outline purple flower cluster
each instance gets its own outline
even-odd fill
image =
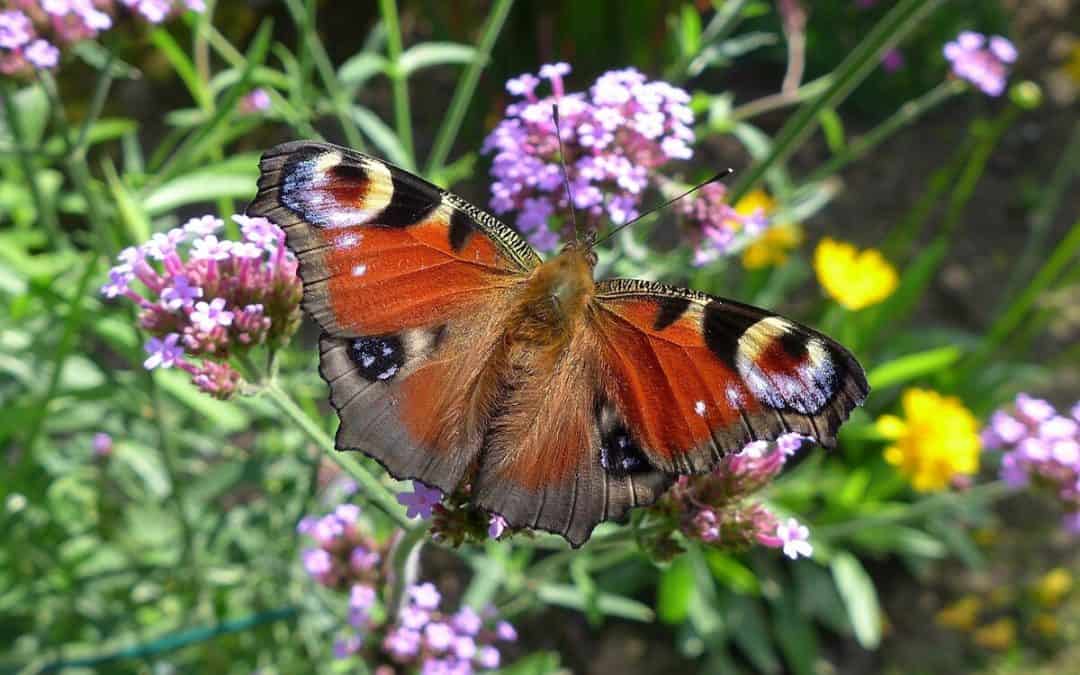
[[[1017,51],[1012,42],[1001,36],[987,37],[977,32],[962,31],[955,40],[947,43],[944,48],[944,55],[951,65],[953,74],[973,84],[990,96],[1000,96],[1004,91],[1010,65],[1016,61]]]
[[[317,546],[304,549],[301,554],[302,564],[308,575],[320,585],[340,590],[352,588],[357,597],[365,596],[366,591],[354,591],[359,586],[377,587],[381,572],[378,567],[385,556],[385,551],[369,534],[360,519],[361,512],[358,506],[350,504],[341,504],[332,512],[321,517],[309,516],[302,519],[297,526],[298,533],[309,536]],[[365,611],[371,607],[357,607]]]
[[[243,233],[243,241],[219,240],[216,234],[225,224],[213,215],[190,219],[183,227],[154,235],[149,242],[122,250],[101,291],[106,298],[126,297],[140,307],[139,324],[152,336],[146,344],[146,369],[179,367],[189,373],[198,387],[211,395],[226,398],[235,392],[240,383],[240,376],[226,360],[264,343],[274,350],[284,344],[299,326],[302,286],[296,274],[297,260],[285,247],[283,233],[266,219],[234,215]],[[189,361],[184,356],[203,357],[202,364]]]
[[[446,496],[439,489],[430,487],[419,481],[413,481],[413,491],[398,493],[397,501],[407,508],[406,514],[408,518],[434,519],[431,530],[433,539],[456,546],[466,541],[482,541],[486,538],[499,539],[508,531],[508,524],[502,516],[479,509],[469,502],[469,490],[467,486],[451,495]]]
[[[1015,487],[1035,486],[1054,494],[1061,502],[1065,511],[1064,526],[1070,532],[1080,535],[1080,401],[1073,407],[1069,416],[1062,415],[1047,401],[1020,393],[1012,406],[992,413],[989,425],[982,433],[983,448],[1002,450],[1001,477],[1007,483]]]
[[[381,644],[383,652],[393,663],[406,668],[417,668],[423,675],[468,675],[473,672],[499,668],[502,656],[495,644],[499,642],[511,642],[517,639],[516,630],[509,622],[498,620],[492,609],[481,614],[468,607],[463,607],[453,614],[439,612],[441,595],[432,583],[424,583],[407,588],[407,597],[394,625],[389,627]]]
[[[319,585],[348,594],[347,607],[349,630],[334,643],[333,650],[337,659],[362,654],[367,663],[382,663],[386,672],[417,669],[423,673],[467,674],[499,667],[502,656],[494,643],[514,641],[517,637],[514,627],[506,621],[499,621],[493,609],[480,614],[466,606],[453,613],[440,612],[442,596],[432,583],[423,583],[407,587],[396,617],[387,619],[389,597],[379,597],[390,589],[384,564],[391,556],[388,546],[378,544],[370,534],[372,528],[363,520],[359,507],[344,503],[325,515],[304,517],[296,529],[316,544],[301,551],[301,559],[305,571]]]
[[[201,12],[205,10],[204,0],[121,0],[117,2],[110,0],[12,0],[6,4],[9,8],[0,12],[0,75],[26,75],[36,69],[43,70],[53,69],[59,64],[60,47],[91,38],[113,27],[118,4],[124,6],[135,16],[155,24],[186,9]]]
[[[792,517],[782,522],[763,504],[752,501],[747,498],[762,488],[780,472],[788,458],[794,455],[803,444],[803,437],[793,433],[781,437],[773,444],[758,440],[750,443],[739,452],[726,456],[709,475],[681,477],[653,510],[669,517],[686,538],[738,551],[757,544],[780,549],[791,559],[810,556],[813,550],[809,540],[809,529]],[[661,552],[678,553],[678,548],[670,539],[670,533],[663,533],[653,545]]]
[[[509,93],[522,99],[508,105],[505,117],[484,142],[483,153],[494,153],[491,208],[497,213],[517,212],[516,224],[535,247],[548,252],[557,248],[562,228],[551,229],[551,216],[559,216],[564,228],[570,221],[570,205],[566,195],[553,114],[553,104],[558,104],[565,160],[575,208],[588,227],[597,227],[605,214],[616,224],[636,217],[642,196],[655,170],[670,160],[691,158],[693,113],[688,105],[690,98],[685,91],[662,81],[650,81],[635,69],[611,71],[600,76],[588,92],[566,93],[563,79],[570,71],[570,65],[559,63],[541,66],[538,77],[528,73],[510,80],[506,86]],[[540,98],[536,91],[544,79],[550,84],[551,94]]]
[[[695,243],[692,261],[695,266],[702,266],[713,262],[722,256],[732,253],[758,237],[769,227],[769,221],[763,209],[758,209],[750,215],[743,215],[726,202],[727,186],[719,181],[702,186],[693,197],[676,202],[675,208],[684,218],[684,222],[691,230],[691,238]]]

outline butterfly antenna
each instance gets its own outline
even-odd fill
[[[559,111],[557,103],[552,103],[553,118],[559,149],[559,155],[569,207],[575,234],[575,239],[580,240],[580,231],[577,224],[573,198],[561,139],[561,135]]]
[[[591,244],[591,248],[609,239],[618,232],[628,227],[650,215],[665,208],[709,184],[720,181],[734,173],[733,169],[729,168],[720,172],[708,179],[694,186],[673,198],[651,208],[645,212],[613,229],[601,238]]]

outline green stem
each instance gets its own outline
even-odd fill
[[[1074,126],[1070,140],[1044,191],[1031,221],[1029,236],[1019,262],[1014,267],[1005,291],[1002,296],[1003,301],[1007,301],[1020,286],[1022,282],[1032,271],[1035,266],[1042,248],[1050,231],[1054,216],[1057,212],[1061,199],[1074,176],[1080,173],[1080,120]]]
[[[852,535],[867,528],[900,523],[928,516],[951,507],[993,501],[1012,493],[1015,489],[1000,480],[976,486],[964,492],[942,492],[923,499],[901,510],[884,514],[870,515],[831,525],[823,525],[813,528],[816,539],[831,540]]]
[[[721,42],[738,26],[740,14],[744,6],[748,4],[749,0],[727,0],[720,5],[712,19],[702,32],[700,42],[701,48],[696,53],[682,56],[679,61],[666,71],[665,79],[674,83],[682,83],[687,77],[696,76],[699,72],[688,72],[691,66],[704,49],[716,43]]]
[[[338,78],[332,62],[321,41],[308,13],[298,0],[285,0],[288,9],[295,23],[303,36],[306,49],[304,53],[311,55],[332,103],[337,117],[349,145],[357,150],[364,150],[365,146],[362,136],[351,115],[349,102],[345,95],[346,89]]]
[[[76,156],[80,158],[85,156],[89,131],[98,120],[102,111],[113,80],[112,64],[114,59],[113,51],[109,51],[104,65],[98,79],[89,109],[71,149],[68,154],[69,161],[74,160]]]
[[[474,57],[460,77],[447,113],[438,132],[425,169],[425,175],[432,177],[441,172],[462,124],[466,112],[475,92],[480,76],[490,57],[491,51],[498,37],[513,4],[513,0],[497,0],[488,17]]]
[[[784,107],[801,103],[827,90],[833,79],[829,74],[801,85],[793,91],[781,92],[756,99],[733,109],[730,116],[731,120],[735,122],[743,121],[764,113]]]
[[[821,96],[799,109],[777,134],[772,149],[766,157],[756,163],[740,177],[731,190],[730,202],[734,203],[746,195],[769,170],[772,166],[782,163],[802,144],[812,131],[822,110],[837,107],[864,78],[877,67],[881,56],[887,49],[898,42],[932,10],[940,4],[941,0],[901,0],[874,27],[832,74],[833,80],[830,86]]]
[[[381,509],[400,526],[411,530],[412,524],[404,514],[394,495],[373,475],[359,462],[348,454],[337,450],[331,437],[282,390],[277,382],[270,382],[263,391],[289,420],[297,425],[320,450],[365,488],[365,495],[376,507]]]
[[[411,169],[416,165],[411,122],[411,117],[407,78],[407,74],[401,68],[401,58],[403,47],[399,19],[395,0],[379,0],[380,11],[386,30],[388,63],[388,73],[392,84],[393,102],[396,132],[411,165],[404,168]]]
[[[419,554],[430,528],[430,520],[425,520],[413,527],[404,529],[402,536],[394,546],[391,558],[393,573],[391,591],[387,606],[393,617],[397,616],[404,604],[406,589],[415,583],[419,572]]]
[[[902,105],[899,110],[882,123],[850,145],[842,152],[833,157],[809,176],[806,182],[818,182],[834,174],[852,162],[860,159],[903,127],[907,126],[928,112],[953,97],[965,91],[967,87],[961,80],[949,79],[921,96]]]
[[[6,122],[15,146],[15,151],[34,203],[36,213],[42,221],[51,241],[60,249],[67,249],[71,244],[60,228],[56,212],[45,198],[37,181],[37,172],[32,161],[30,152],[23,137],[23,127],[15,100],[16,87],[7,82],[2,96]]]

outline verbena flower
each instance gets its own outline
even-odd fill
[[[92,450],[94,458],[105,459],[112,455],[114,443],[112,437],[107,433],[99,432],[94,434],[92,441]]]
[[[1065,514],[1063,525],[1067,531],[1080,535],[1080,402],[1072,410],[1069,416],[1061,415],[1049,402],[1020,393],[1012,405],[994,412],[987,427],[982,431],[982,442],[986,448],[1002,451],[1000,472],[1002,480],[1015,487],[1029,486],[1052,495],[1061,503]]]
[[[891,295],[898,285],[898,272],[877,249],[858,250],[851,244],[824,237],[815,249],[813,264],[819,283],[832,298],[845,308],[855,311],[877,304]]]
[[[425,519],[431,517],[433,508],[442,500],[443,494],[439,489],[430,487],[419,481],[413,480],[413,492],[403,492],[398,494],[397,499],[398,503],[407,507],[407,517]]]
[[[876,427],[879,433],[892,443],[884,451],[886,461],[895,466],[918,491],[935,491],[944,489],[957,477],[974,475],[978,471],[980,443],[977,423],[974,416],[959,399],[942,395],[932,390],[909,388],[901,396],[902,417],[894,415],[884,415],[877,420]]]
[[[393,557],[392,542],[381,543],[372,536],[374,529],[357,506],[347,503],[337,506],[329,514],[305,516],[297,526],[298,532],[314,544],[301,551],[301,563],[306,573],[315,583],[336,593],[348,624],[333,643],[332,652],[337,659],[356,657],[375,667],[373,671],[467,673],[497,668],[502,660],[497,643],[511,642],[517,638],[513,626],[499,618],[493,610],[478,612],[468,606],[452,611],[445,609],[443,596],[432,582],[423,582],[406,587],[399,608],[388,606],[393,587],[385,561]]]
[[[7,11],[0,11],[0,75],[25,77],[35,70],[48,70],[56,68],[61,59],[61,49],[81,41],[95,38],[102,32],[113,28],[118,14],[125,12],[139,19],[156,24],[187,10],[201,12],[206,9],[203,0],[31,0],[10,0]]]
[[[588,227],[597,227],[605,216],[617,224],[637,216],[642,196],[657,168],[673,159],[689,159],[692,155],[690,144],[694,139],[688,93],[661,81],[650,81],[634,68],[603,73],[588,92],[566,92],[563,79],[571,70],[566,63],[543,65],[538,77],[527,73],[506,83],[509,94],[522,98],[507,107],[506,116],[487,138],[482,152],[494,154],[491,208],[498,214],[516,212],[515,223],[535,247],[547,251],[555,249],[564,230],[571,222],[552,110],[553,104],[558,103],[566,169],[579,219]],[[539,96],[536,90],[546,81],[551,94]]]
[[[758,238],[768,227],[766,204],[762,197],[768,198],[763,191],[756,191],[733,207],[726,203],[727,186],[723,183],[714,182],[700,188],[694,195],[676,203],[675,208],[692,230],[691,238],[696,242],[692,262],[696,266],[703,266],[744,247],[750,242]]]
[[[252,114],[267,111],[271,106],[271,100],[269,94],[266,89],[260,87],[253,90],[243,97],[239,104],[239,111],[246,114]]]
[[[302,286],[296,274],[297,260],[285,247],[284,234],[267,220],[239,215],[233,217],[244,233],[243,241],[218,240],[214,233],[222,228],[224,222],[212,216],[190,219],[183,227],[156,234],[147,243],[123,250],[100,291],[108,298],[126,297],[139,307],[139,325],[151,335],[145,347],[147,356],[143,366],[149,369],[178,367],[191,375],[193,382],[205,392],[223,399],[233,394],[241,384],[240,374],[228,363],[230,357],[242,355],[260,344],[275,349],[283,345],[299,326]]]
[[[810,555],[809,529],[792,519],[782,522],[766,507],[752,498],[782,470],[787,459],[796,453],[804,439],[797,434],[786,434],[774,443],[755,441],[744,447],[742,451],[725,456],[713,471],[703,476],[681,476],[663,498],[651,510],[673,525],[672,529],[659,528],[658,533],[646,542],[658,557],[669,557],[680,552],[682,547],[671,537],[677,530],[686,538],[729,550],[743,550],[755,544],[784,549],[785,554],[793,558]]]
[[[1016,61],[1017,51],[1012,42],[1001,36],[992,36],[988,38],[982,34],[970,31],[962,31],[953,42],[946,43],[943,51],[946,58],[950,63],[954,75],[973,84],[990,96],[998,96],[1004,91],[1008,75],[1009,66]]]

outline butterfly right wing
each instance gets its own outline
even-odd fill
[[[456,487],[478,454],[482,423],[476,414],[493,404],[481,399],[489,391],[484,364],[500,338],[504,303],[540,259],[528,244],[508,227],[481,210],[410,173],[361,153],[324,143],[294,142],[271,148],[260,161],[259,192],[247,213],[268,218],[286,232],[288,247],[297,255],[304,288],[303,306],[325,332],[320,341],[320,372],[331,388],[331,401],[341,420],[335,444],[340,449],[361,450],[378,460],[397,478],[415,478],[448,492]]]

